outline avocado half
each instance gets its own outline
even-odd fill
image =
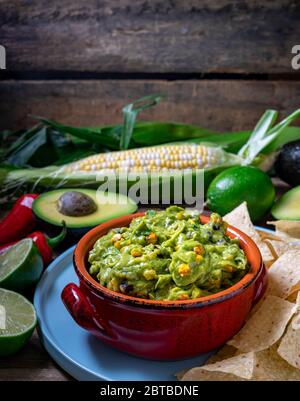
[[[97,191],[92,189],[68,189],[64,188],[47,192],[42,194],[33,202],[32,209],[35,216],[39,222],[46,223],[45,227],[50,226],[62,227],[62,221],[65,221],[68,232],[76,235],[82,235],[93,227],[111,219],[133,213],[137,210],[137,205],[133,200],[124,195]]]
[[[284,194],[275,204],[271,210],[272,216],[279,220],[300,220],[300,186],[297,186]]]

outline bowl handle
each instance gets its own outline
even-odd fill
[[[72,317],[78,325],[87,330],[98,333],[102,335],[110,338],[114,337],[111,330],[107,324],[103,320],[94,310],[87,298],[80,288],[74,283],[70,283],[65,286],[61,294],[62,300],[66,308]]]
[[[263,263],[261,270],[257,279],[255,283],[254,295],[253,302],[252,306],[253,306],[260,301],[260,300],[263,296],[266,290],[267,286],[268,279],[267,278],[267,271],[265,266]]]

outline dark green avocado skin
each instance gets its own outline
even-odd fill
[[[275,163],[275,170],[278,176],[284,181],[293,186],[300,185],[300,140],[298,140],[284,145]]]

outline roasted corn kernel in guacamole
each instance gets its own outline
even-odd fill
[[[176,206],[172,206],[163,211],[148,211],[143,217],[135,218],[128,227],[117,228],[113,229],[106,235],[97,240],[89,255],[90,274],[104,286],[114,291],[141,298],[156,300],[185,300],[197,298],[213,294],[233,285],[243,277],[248,271],[247,259],[237,239],[230,239],[226,234],[226,224],[218,214],[212,213],[209,222],[201,225],[199,214]]]

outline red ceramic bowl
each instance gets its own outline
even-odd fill
[[[80,287],[73,283],[68,284],[62,292],[62,299],[66,307],[73,318],[80,326],[94,334],[104,342],[117,349],[144,358],[159,360],[173,360],[185,358],[210,351],[222,345],[234,335],[243,325],[253,305],[258,301],[265,291],[267,280],[266,270],[262,262],[261,254],[255,243],[245,234],[233,227],[229,226],[227,232],[230,237],[237,237],[247,257],[250,267],[249,272],[235,285],[216,294],[197,299],[181,301],[161,301],[141,299],[117,293],[106,288],[93,279],[88,272],[88,254],[97,239],[107,233],[110,229],[129,225],[132,219],[145,213],[137,213],[111,220],[94,228],[81,238],[74,252],[74,266],[79,279]],[[201,217],[203,223],[208,222],[208,216]]]

